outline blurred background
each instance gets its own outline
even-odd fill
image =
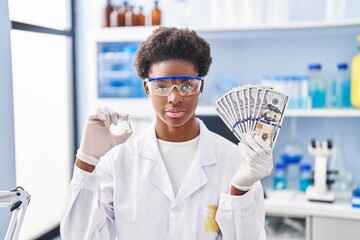
[[[196,113],[212,130],[237,143],[236,139],[215,112],[215,101],[235,86],[249,84],[265,84],[288,95],[289,101],[274,150],[275,167],[272,174],[263,181],[266,195],[267,229],[269,239],[358,239],[360,218],[359,188],[360,154],[358,137],[360,133],[360,60],[358,47],[360,39],[360,2],[356,0],[164,0],[155,1],[135,0],[130,1],[78,0],[0,0],[0,113],[0,191],[12,190],[20,185],[32,195],[19,239],[59,239],[59,222],[72,172],[75,154],[86,118],[96,107],[108,106],[120,111],[129,113],[133,129],[139,129],[148,125],[154,118],[151,106],[144,94],[141,81],[134,70],[133,62],[139,44],[160,25],[167,26],[188,27],[195,30],[211,44],[213,64],[205,82],[205,89]],[[324,204],[325,194],[313,198],[307,195],[307,186],[313,186],[317,175],[325,173],[325,188],[336,197]],[[326,141],[328,149],[325,168],[314,170],[319,155],[311,151]],[[0,208],[0,238],[5,236],[11,216],[9,209]]]

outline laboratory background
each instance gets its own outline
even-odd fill
[[[269,239],[304,239],[309,240],[360,239],[360,47],[360,1],[356,0],[150,0],[51,0],[0,0],[0,113],[0,197],[0,223],[0,240],[17,227],[10,224],[16,213],[25,215],[21,226],[19,239],[59,239],[59,223],[73,169],[74,160],[85,120],[97,107],[107,106],[130,115],[130,121],[134,130],[146,127],[155,117],[150,104],[142,89],[142,82],[136,74],[133,63],[139,44],[160,25],[193,28],[210,43],[213,61],[196,114],[213,131],[236,143],[236,139],[217,114],[215,102],[226,92],[240,85],[265,85],[290,96],[274,150],[274,168],[271,175],[262,181],[265,190],[266,230]],[[12,211],[7,194],[19,186],[22,194],[29,193],[22,205]]]

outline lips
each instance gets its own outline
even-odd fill
[[[170,109],[166,109],[165,112],[173,113],[184,112],[185,112],[185,109],[181,108],[168,108]]]
[[[165,112],[166,115],[173,118],[177,118],[182,117],[185,113],[185,109],[179,108],[168,108],[170,109],[166,109]]]

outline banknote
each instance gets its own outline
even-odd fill
[[[271,86],[257,85],[243,85],[232,89],[221,97],[216,102],[216,110],[221,119],[236,137],[240,141],[245,142],[244,133],[256,134],[272,147],[274,147],[276,141],[283,121],[285,111],[288,103],[289,97],[281,92],[273,90]]]
[[[274,146],[284,117],[284,112],[288,103],[288,96],[274,90],[269,89],[265,90],[263,99],[258,116],[255,119],[255,127],[254,132],[261,137],[264,141],[269,143],[270,146]]]

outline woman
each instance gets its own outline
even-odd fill
[[[205,83],[204,78],[207,74],[212,61],[209,44],[195,32],[187,29],[160,27],[141,45],[138,51],[135,64],[138,74],[144,81],[144,89],[156,113],[156,121],[149,128],[133,132],[128,131],[116,137],[110,132],[109,127],[128,116],[115,112],[108,108],[98,109],[96,113],[90,116],[85,126],[75,165],[74,173],[61,223],[62,239],[158,239],[230,239],[265,239],[263,191],[259,180],[270,174],[272,169],[272,149],[258,137],[246,136],[247,144],[239,143],[239,147],[220,136],[208,130],[204,124],[195,117],[195,111]]]

